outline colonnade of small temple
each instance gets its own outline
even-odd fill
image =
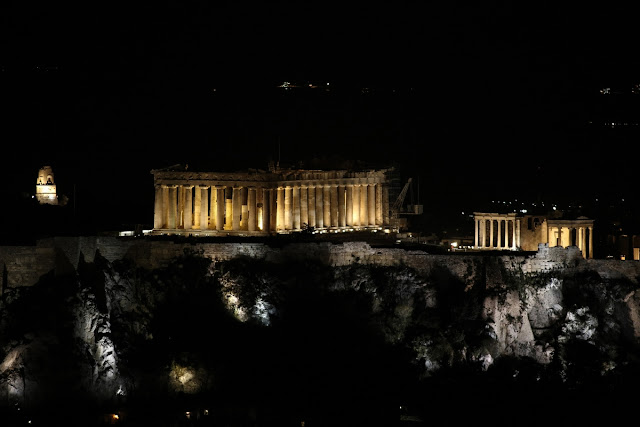
[[[593,220],[583,217],[575,219],[545,219],[546,227],[543,231],[542,235],[536,234],[538,239],[525,245],[522,241],[522,232],[521,225],[523,218],[514,213],[503,214],[495,213],[476,213],[474,214],[475,222],[475,249],[515,250],[519,249],[528,250],[537,250],[537,244],[546,243],[551,247],[560,246],[564,247],[577,246],[585,258],[593,258]]]
[[[577,246],[585,258],[593,258],[593,220],[578,220],[571,221],[549,220],[547,228],[548,242],[550,247],[559,246],[565,247],[572,246]]]
[[[509,249],[514,250],[520,246],[520,219],[516,217],[516,214],[475,214],[475,248],[484,249]]]
[[[224,174],[192,173],[159,170],[153,171],[155,177],[155,190],[154,229],[211,234],[218,232],[278,233],[300,231],[307,227],[323,230],[338,230],[376,228],[389,225],[389,191],[383,171],[360,172],[308,172],[284,175],[266,173],[260,174]]]

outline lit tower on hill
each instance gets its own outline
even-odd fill
[[[51,166],[45,166],[39,169],[36,187],[36,198],[40,204],[58,205],[58,200],[54,176]]]

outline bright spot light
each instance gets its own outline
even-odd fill
[[[194,374],[189,370],[185,370],[185,372],[181,375],[178,378],[178,379],[183,385],[193,378],[194,378]]]

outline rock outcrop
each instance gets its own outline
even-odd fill
[[[336,245],[298,244],[276,248],[253,245],[232,247],[233,256],[220,256],[222,248],[195,244],[183,245],[181,255],[163,257],[163,263],[150,268],[147,257],[138,263],[133,255],[155,252],[130,244],[121,252],[109,247],[105,258],[98,243],[88,256],[65,240],[66,248],[55,248],[56,264],[26,287],[9,281],[0,300],[0,407],[7,416],[53,414],[63,409],[87,416],[112,412],[175,422],[186,416],[257,424],[289,417],[328,422],[332,420],[397,420],[399,403],[410,402],[422,415],[440,399],[481,389],[484,403],[488,394],[516,406],[518,400],[504,390],[528,392],[587,393],[597,389],[615,395],[637,379],[640,324],[637,268],[633,262],[584,260],[571,249],[541,247],[536,255],[455,254],[434,256],[423,252],[369,247],[362,243]]]

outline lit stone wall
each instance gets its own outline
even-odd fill
[[[80,261],[93,262],[98,253],[110,262],[122,259],[130,260],[140,267],[148,269],[162,268],[189,251],[194,251],[215,261],[229,260],[239,256],[246,256],[276,263],[287,263],[308,260],[335,267],[359,264],[381,266],[406,266],[426,276],[435,269],[446,269],[452,277],[464,283],[471,283],[477,274],[488,274],[486,260],[482,255],[436,255],[397,248],[375,248],[364,242],[348,242],[337,244],[327,242],[288,244],[281,247],[273,247],[260,243],[178,243],[145,239],[127,239],[100,236],[96,237],[68,237],[39,240],[36,246],[0,247],[0,266],[3,270],[1,285],[4,289],[21,286],[33,286],[46,273],[60,274],[73,273]],[[551,247],[542,243],[534,255],[507,255],[494,258],[507,269],[527,273],[538,273],[561,269],[596,269],[602,277],[618,278],[624,277],[636,282],[640,274],[640,263],[620,260],[602,260],[584,259],[578,247]]]
[[[545,216],[533,215],[524,215],[521,221],[521,249],[525,251],[534,251],[538,250],[538,245],[542,243],[548,243],[547,219]]]
[[[388,176],[392,169],[361,171],[336,170],[332,171],[292,170],[238,172],[234,173],[192,172],[170,168],[150,171],[154,175],[155,197],[153,234],[178,234],[200,236],[231,235],[264,235],[297,232],[310,228],[320,232],[341,232],[368,229],[390,228]]]
[[[55,248],[46,241],[40,241],[34,246],[0,246],[0,268],[1,272],[0,281],[0,292],[5,289],[10,287],[31,286],[35,284],[45,274],[55,269],[56,259],[55,252]]]

